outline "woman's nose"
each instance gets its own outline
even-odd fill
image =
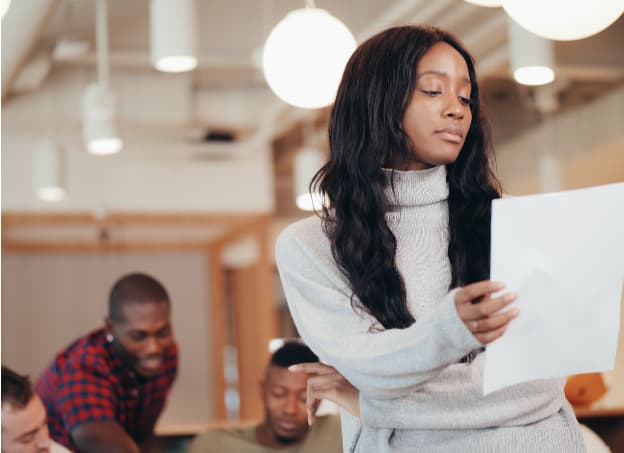
[[[453,101],[453,100],[449,101],[446,107],[444,112],[444,116],[455,119],[462,119],[464,116],[464,107],[458,99]]]

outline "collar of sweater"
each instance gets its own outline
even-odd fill
[[[445,165],[439,165],[428,169],[420,170],[403,171],[388,169],[382,169],[387,179],[388,185],[385,190],[390,203],[393,208],[397,208],[429,205],[438,203],[447,200],[449,192],[448,186],[446,178],[447,173]]]

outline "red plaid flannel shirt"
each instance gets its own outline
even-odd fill
[[[99,329],[75,341],[59,354],[36,383],[35,390],[42,400],[47,410],[50,435],[57,442],[71,449],[77,450],[70,436],[71,431],[81,424],[98,421],[114,421],[121,425],[135,441],[140,442],[157,420],[165,405],[167,395],[177,374],[178,352],[176,343],[171,349],[166,357],[162,373],[149,378],[138,377],[130,368],[123,364],[106,338],[105,329]]]

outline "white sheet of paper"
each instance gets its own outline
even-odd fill
[[[624,182],[584,189],[547,194],[496,199],[492,207],[491,280],[506,282],[506,291],[515,291],[519,295],[514,305],[520,310],[519,317],[512,321],[504,335],[486,347],[483,395],[507,386],[531,380],[565,376],[573,374],[608,370],[614,368],[620,319],[620,307],[624,268]]]

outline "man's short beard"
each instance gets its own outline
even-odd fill
[[[275,433],[275,437],[278,442],[282,445],[289,445],[297,442],[298,439],[294,437],[283,437],[276,434]]]

